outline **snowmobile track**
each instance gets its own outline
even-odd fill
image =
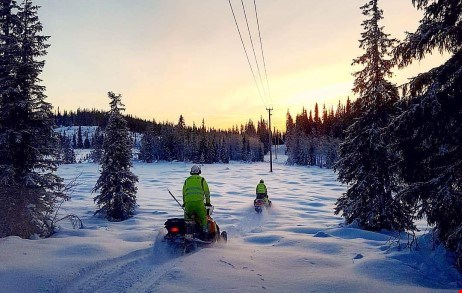
[[[142,249],[114,259],[105,260],[94,265],[83,269],[72,279],[67,281],[57,292],[152,292],[156,286],[156,283],[168,273],[180,260],[181,255],[170,250],[165,243],[158,240],[154,243],[154,248]]]

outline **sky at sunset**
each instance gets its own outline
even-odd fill
[[[242,124],[251,119],[255,122],[262,116],[267,119],[266,107],[273,107],[272,125],[284,131],[287,109],[295,116],[302,108],[313,109],[316,101],[329,107],[352,96],[351,90],[353,81],[351,73],[360,69],[351,67],[351,60],[364,53],[358,46],[364,18],[359,7],[367,2],[362,0],[256,0],[267,70],[270,95],[259,95],[238,34],[228,0],[35,0],[40,7],[39,17],[44,27],[43,34],[51,36],[45,67],[41,78],[47,89],[48,101],[61,109],[94,108],[108,110],[107,92],[111,91],[122,94],[127,113],[143,118],[177,123],[180,113],[184,116],[187,125],[201,124],[203,117],[207,126],[224,128]],[[382,24],[392,37],[403,39],[405,31],[414,31],[422,15],[412,5],[410,0],[387,0],[378,2],[384,13]],[[393,81],[400,85],[417,73],[441,64],[443,57],[435,55],[404,70],[394,69]],[[257,56],[265,85],[253,0],[244,0]],[[255,73],[256,67],[240,0],[231,0]]]

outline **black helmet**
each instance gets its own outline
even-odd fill
[[[191,168],[190,174],[193,175],[197,175],[201,174],[201,170],[200,166],[196,165],[193,165]]]
[[[261,178],[260,183],[264,183],[264,180],[262,179]]]

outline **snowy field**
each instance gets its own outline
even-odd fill
[[[342,227],[342,218],[333,214],[334,203],[346,188],[336,181],[336,176],[331,170],[289,166],[275,162],[271,174],[268,163],[246,164],[240,163],[205,165],[201,174],[208,180],[211,191],[211,201],[215,206],[214,217],[221,229],[228,232],[229,242],[199,249],[187,255],[169,253],[162,240],[163,224],[168,218],[181,216],[182,212],[167,192],[168,187],[180,200],[182,185],[192,165],[183,163],[157,163],[151,164],[135,163],[133,171],[139,176],[137,213],[132,219],[118,223],[111,223],[92,215],[95,209],[90,191],[99,176],[97,164],[62,165],[58,173],[68,180],[80,175],[72,200],[64,204],[60,211],[61,215],[76,214],[83,220],[85,228],[75,231],[68,222],[62,221],[60,231],[49,239],[26,240],[15,237],[0,238],[0,292],[281,292],[455,292],[462,287],[462,276],[451,267],[449,255],[442,248],[431,251],[430,237],[420,238],[420,251],[397,250],[396,246],[390,246],[390,235],[359,230],[352,227]],[[255,187],[260,179],[265,179],[274,208],[259,214],[255,213],[252,205]]]

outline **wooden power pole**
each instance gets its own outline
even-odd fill
[[[279,136],[278,132],[275,128],[274,126],[273,132],[275,135],[275,158],[277,162],[278,145],[279,143]]]
[[[270,152],[270,172],[272,172],[272,139],[271,122],[271,111],[274,109],[272,108],[267,108],[266,110],[268,111],[269,115],[269,134]]]

